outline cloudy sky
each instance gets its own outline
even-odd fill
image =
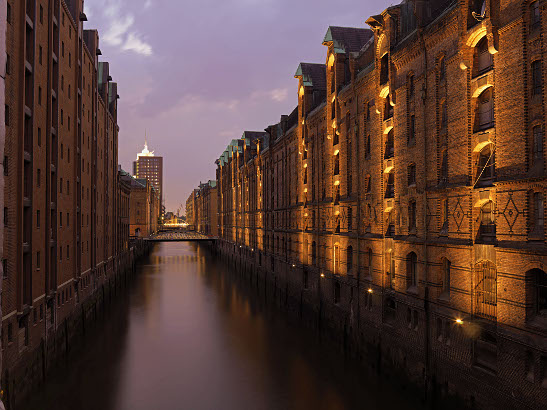
[[[293,76],[300,62],[324,62],[326,55],[322,40],[329,25],[363,27],[368,17],[399,1],[373,0],[86,0],[87,28],[98,28],[103,59],[111,63],[110,73],[119,85],[120,102],[119,111],[119,160],[126,171],[131,171],[131,163],[142,149],[146,129],[150,149],[164,157],[164,194],[167,210],[176,210],[186,199],[190,192],[198,183],[215,177],[215,161],[232,139],[241,137],[243,130],[260,130],[279,121],[280,115],[290,113],[297,103],[297,83]]]

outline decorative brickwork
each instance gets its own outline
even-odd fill
[[[220,249],[223,253],[262,274],[298,305],[311,307],[337,333],[364,350],[376,345],[411,377],[428,386],[434,381],[467,399],[469,404],[500,408],[506,403],[537,408],[547,407],[547,251],[544,222],[546,186],[544,84],[545,73],[543,32],[547,26],[545,1],[414,1],[402,3],[366,20],[370,29],[330,27],[325,37],[326,64],[300,64],[295,76],[298,81],[298,108],[261,134],[232,141],[217,162],[217,171]]]

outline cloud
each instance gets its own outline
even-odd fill
[[[130,51],[143,56],[151,56],[153,53],[152,46],[143,40],[143,36],[139,31],[135,29],[135,18],[133,14],[127,12],[124,1],[118,0],[111,0],[103,6],[105,7],[99,9],[102,13],[108,28],[102,39],[107,45],[118,48],[123,51]],[[145,9],[153,5],[152,0],[146,0],[144,4]]]
[[[109,45],[116,46],[120,46],[124,42],[124,38],[134,22],[134,16],[128,15],[123,20],[119,20],[119,19],[111,24],[109,29],[104,35],[103,40]]]
[[[282,102],[286,100],[288,96],[288,89],[286,88],[279,88],[271,91],[270,94],[271,99],[278,102]]]
[[[125,42],[123,46],[122,45],[122,50],[127,51],[133,51],[137,53],[146,56],[150,56],[153,54],[151,46],[147,43],[141,40],[139,36],[135,32],[131,32],[127,37]]]

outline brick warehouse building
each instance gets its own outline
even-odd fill
[[[34,353],[41,349],[46,358],[61,349],[51,340],[62,331],[68,332],[67,321],[74,312],[84,312],[83,303],[90,299],[102,285],[115,281],[120,270],[122,257],[126,260],[127,243],[128,193],[127,187],[118,188],[118,162],[117,85],[110,76],[108,63],[100,61],[99,37],[97,30],[84,30],[83,0],[7,0],[5,120],[6,138],[4,156],[4,211],[2,317],[2,386],[8,393],[8,401],[13,404],[15,391],[22,394],[34,383],[41,367],[36,365]]]
[[[455,393],[472,405],[500,408],[506,406],[541,408],[547,406],[547,259],[544,222],[546,185],[544,87],[545,67],[543,34],[547,25],[547,1],[414,0],[404,2],[366,20],[370,29],[329,27],[323,42],[326,47],[326,64],[300,63],[295,76],[298,81],[298,107],[264,132],[249,132],[231,142],[217,161],[217,173],[220,250],[243,268],[272,282],[287,303],[327,324],[334,334],[376,361],[393,364],[418,384],[436,388],[439,394]]]

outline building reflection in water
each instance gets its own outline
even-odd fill
[[[135,283],[109,316],[104,331],[94,336],[75,363],[73,371],[78,377],[66,379],[64,373],[55,376],[36,397],[41,410],[58,409],[150,410],[155,409],[271,409],[320,410],[420,408],[418,398],[401,392],[394,384],[381,382],[331,347],[321,344],[317,335],[290,321],[274,307],[265,302],[255,283],[251,285],[211,256],[206,246],[188,243],[164,243],[156,246],[148,261],[141,266]]]

